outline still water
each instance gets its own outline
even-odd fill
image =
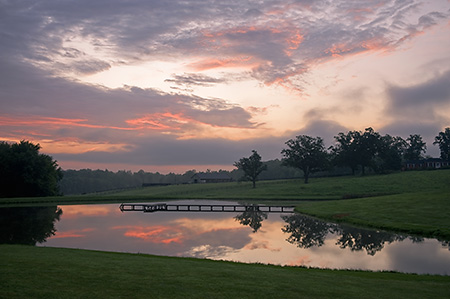
[[[18,208],[0,209],[1,220],[3,228],[0,234],[0,243],[23,243],[41,246],[88,249],[110,251],[153,254],[158,255],[192,257],[245,262],[341,269],[384,270],[405,272],[409,273],[450,275],[450,243],[431,239],[411,237],[380,231],[366,230],[323,222],[316,219],[293,213],[235,212],[162,212],[146,213],[134,211],[130,212],[121,212],[118,204],[103,204],[101,205],[81,205],[39,208]],[[170,204],[239,204],[235,202],[214,201],[177,201]]]

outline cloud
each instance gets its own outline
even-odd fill
[[[389,103],[385,111],[385,113],[398,120],[412,120],[417,121],[417,118],[424,121],[435,121],[439,114],[439,110],[450,105],[450,71],[448,71],[424,82],[415,85],[404,87],[392,85],[388,86],[387,91],[387,95]]]
[[[364,53],[388,53],[405,48],[414,38],[449,19],[448,1],[427,4],[420,0],[396,1],[366,0],[357,2],[324,0],[318,1],[307,0],[290,2],[266,1],[257,4],[251,1],[228,1],[224,4],[213,1],[149,1],[139,0],[128,2],[106,0],[49,2],[26,0],[3,2],[0,16],[0,139],[10,140],[31,139],[45,145],[45,149],[61,159],[108,163],[112,161],[135,164],[230,164],[255,149],[266,159],[277,158],[286,140],[302,133],[329,139],[343,129],[336,119],[339,112],[344,116],[362,113],[364,105],[345,102],[313,108],[309,103],[292,104],[280,99],[285,93],[272,93],[279,85],[283,91],[294,91],[296,100],[307,97],[310,77],[316,67]],[[401,132],[409,124],[420,123],[426,132],[448,125],[449,73],[445,72],[422,83],[405,87],[391,84],[387,87],[388,104],[385,113],[391,122],[383,128]],[[144,66],[143,77],[162,75],[149,85],[140,87],[124,82],[121,88],[112,88],[88,83],[95,76],[109,77],[111,70]],[[269,119],[273,112],[265,108],[276,105],[283,109],[298,109],[301,120],[298,126],[274,130]],[[364,88],[359,85],[348,91],[351,99],[359,95],[365,96]],[[257,95],[249,95],[248,86],[254,87]],[[177,69],[166,69],[165,65],[176,65]],[[418,110],[422,120],[417,121]],[[162,90],[167,85],[170,90]]]
[[[2,48],[19,49],[20,55],[38,64],[46,62],[49,69],[54,69],[63,61],[77,73],[89,74],[107,69],[111,65],[120,62],[131,63],[142,60],[175,59],[180,56],[194,58],[203,57],[194,64],[196,70],[229,67],[245,66],[253,70],[254,77],[266,84],[278,83],[299,90],[303,89],[298,79],[317,62],[339,56],[346,56],[371,51],[385,51],[400,46],[403,42],[448,17],[448,12],[426,11],[418,13],[420,1],[400,1],[389,3],[382,1],[363,1],[351,4],[346,1],[298,1],[286,6],[272,0],[257,8],[245,1],[230,2],[225,5],[198,3],[194,1],[160,3],[143,1],[136,1],[126,4],[114,1],[99,1],[94,4],[68,1],[55,4],[22,1],[18,3],[4,5],[5,17],[1,19],[3,28],[9,28],[11,34],[5,35]],[[211,82],[200,76],[196,78],[191,75],[191,84]],[[175,80],[187,80],[186,76]]]
[[[215,84],[222,83],[227,83],[228,81],[227,79],[223,78],[216,78],[202,74],[190,73],[186,73],[182,75],[178,75],[174,74],[172,79],[167,79],[164,81],[168,82],[172,82],[176,84],[177,85],[189,87],[194,85],[203,86],[211,86]]]
[[[388,85],[386,90],[388,102],[384,111],[386,118],[391,121],[380,129],[383,131],[392,135],[398,135],[406,138],[413,134],[420,134],[427,143],[428,147],[427,154],[434,156],[439,156],[438,149],[432,145],[435,136],[446,127],[450,125],[450,118],[446,112],[450,107],[450,70],[436,75],[432,78],[423,82],[408,86]]]
[[[194,139],[180,140],[176,139],[171,136],[162,135],[135,140],[129,149],[114,151],[92,151],[72,154],[66,153],[59,153],[52,155],[58,160],[79,161],[97,163],[107,163],[113,161],[116,163],[126,163],[134,165],[225,165],[232,166],[235,161],[244,156],[249,156],[252,149],[256,149],[266,160],[278,158],[286,138],[265,138],[242,141],[235,141],[224,139]]]

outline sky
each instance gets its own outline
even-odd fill
[[[78,0],[54,1],[0,0],[0,140],[10,142],[28,140],[41,145],[41,152],[52,156],[63,169],[100,169],[182,173],[190,169],[205,170],[233,169],[233,163],[257,150],[264,161],[280,158],[286,141],[298,135],[320,136],[327,146],[332,145],[336,134],[371,127],[379,133],[406,138],[419,133],[427,143],[427,155],[439,157],[438,146],[432,144],[436,135],[450,125],[450,0],[364,0],[220,1]]]

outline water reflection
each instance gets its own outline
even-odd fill
[[[262,225],[262,221],[268,217],[266,213],[261,211],[256,208],[258,206],[254,205],[249,205],[244,212],[234,217],[234,219],[243,225],[246,225],[252,228],[254,233],[255,233],[260,229]]]
[[[62,210],[54,205],[49,207],[27,207],[5,208],[0,208],[0,244],[13,244],[36,245],[36,243],[42,243],[46,241],[46,239],[54,235],[56,231],[55,226],[55,222],[61,218]]]
[[[180,256],[287,265],[299,265],[311,267],[346,269],[389,270],[415,273],[450,274],[450,256],[449,243],[430,239],[415,238],[379,231],[361,229],[328,223],[306,216],[290,213],[265,213],[252,208],[239,213],[201,212],[158,212],[154,213],[132,212],[120,212],[117,205],[63,206],[64,215],[58,207],[0,209],[1,229],[1,242],[43,245],[38,244],[46,240],[45,246],[153,254],[169,256]],[[30,231],[40,232],[30,237]],[[177,201],[185,203],[190,201]]]
[[[290,234],[286,241],[296,245],[301,248],[309,248],[313,246],[322,246],[327,235],[335,230],[333,225],[327,223],[314,218],[296,214],[286,216],[280,216],[287,224],[281,229],[285,233]]]
[[[406,236],[384,231],[378,231],[331,223],[327,223],[321,220],[308,216],[296,214],[281,217],[287,224],[281,229],[285,233],[290,234],[286,241],[296,245],[301,248],[309,248],[313,246],[319,247],[323,245],[328,235],[333,234],[337,236],[336,244],[342,249],[348,248],[352,251],[360,251],[365,250],[367,254],[372,256],[383,249],[386,244],[390,244],[396,241],[401,241],[408,239],[413,243],[421,243],[425,239],[420,237]],[[446,241],[441,241],[442,247],[448,247],[450,251],[450,242]]]

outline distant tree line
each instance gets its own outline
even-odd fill
[[[300,135],[285,142],[286,148],[281,151],[282,158],[263,162],[261,157],[255,149],[249,157],[244,157],[234,163],[235,169],[231,171],[221,170],[212,172],[226,172],[234,181],[247,180],[252,181],[254,187],[257,179],[264,180],[288,179],[304,177],[306,184],[311,176],[331,176],[352,174],[381,173],[400,170],[406,161],[424,159],[427,147],[421,136],[417,134],[412,134],[406,139],[391,136],[387,134],[383,136],[371,128],[367,128],[364,132],[358,131],[341,132],[335,138],[335,144],[326,149],[322,138]],[[126,171],[113,172],[106,170],[96,170],[84,169],[63,171],[64,177],[60,183],[60,187],[63,194],[78,194],[139,187],[143,185],[182,184],[190,183],[197,170],[190,170],[182,174],[169,173],[165,174],[140,171],[136,172]],[[434,143],[440,146],[442,159],[449,160],[450,154],[450,128],[447,128],[436,137]]]
[[[83,169],[79,170],[69,170],[63,171],[63,178],[60,183],[60,188],[63,194],[80,194],[122,189],[134,188],[143,186],[174,184],[188,183],[193,175],[195,174],[195,170],[188,171],[183,174],[177,174],[173,173],[165,174],[148,172],[144,172],[143,170],[136,172],[127,171],[123,170],[115,172],[107,170],[100,170]]]
[[[286,148],[281,151],[282,158],[263,162],[261,156],[253,149],[251,157],[245,157],[234,163],[235,169],[231,171],[221,170],[216,172],[225,172],[236,181],[244,179],[252,181],[254,186],[257,179],[286,179],[303,177],[306,184],[310,176],[341,175],[349,174],[382,173],[400,170],[405,161],[425,159],[426,144],[419,134],[410,135],[406,140],[388,135],[383,136],[371,128],[367,128],[364,132],[358,131],[341,132],[335,138],[335,144],[326,149],[322,138],[300,135],[285,142]],[[190,170],[182,174],[169,173],[165,174],[140,171],[136,172],[124,171],[93,170],[89,169],[62,171],[55,160],[50,156],[39,153],[40,146],[27,141],[12,143],[0,142],[0,197],[11,197],[48,196],[66,194],[80,194],[155,185],[190,183],[197,170]],[[439,146],[441,159],[450,161],[450,128],[446,128],[435,137],[434,144]]]
[[[135,172],[121,170],[116,172],[105,170],[100,170],[82,169],[80,170],[62,170],[63,178],[60,182],[60,190],[64,195],[79,194],[134,188],[145,186],[154,186],[170,184],[187,184],[193,181],[192,177],[198,172],[195,170],[189,170],[182,174],[168,173],[170,174],[162,174],[158,172],[146,172],[142,170]],[[302,172],[293,168],[284,167],[281,161],[279,159],[262,162],[269,170],[261,173],[258,178],[264,180],[297,178],[302,176]],[[226,173],[235,181],[241,181],[244,174],[243,170],[237,169],[230,171],[225,170],[213,171],[208,170],[207,172],[218,173]]]
[[[370,127],[363,132],[357,131],[340,132],[335,138],[335,144],[326,149],[322,138],[305,135],[299,135],[284,144],[288,147],[281,151],[282,157],[282,165],[293,167],[302,171],[305,184],[311,175],[320,171],[330,171],[340,167],[349,168],[354,176],[358,171],[363,175],[368,171],[379,173],[401,170],[405,162],[409,160],[420,160],[425,158],[426,144],[420,135],[416,134],[411,135],[405,140],[400,137],[387,134],[383,136]],[[450,128],[447,128],[436,136],[433,144],[439,145],[441,159],[448,161],[450,157]],[[254,149],[252,156],[248,158],[244,158],[233,164],[244,172],[244,177],[252,180],[255,187],[255,170],[259,167],[257,163],[252,167],[245,167],[243,161],[249,161],[253,157],[261,158]]]

